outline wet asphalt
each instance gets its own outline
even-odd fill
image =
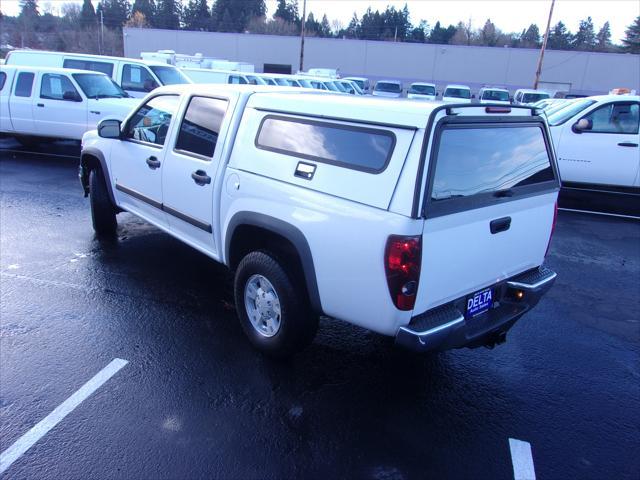
[[[459,350],[421,357],[394,349],[386,339],[336,320],[323,319],[315,344],[290,361],[272,361],[255,352],[245,340],[232,308],[225,270],[191,248],[128,214],[119,215],[118,240],[99,242],[92,232],[88,202],[81,194],[75,158],[26,153],[8,140],[0,140],[0,163],[0,452],[4,451],[116,357],[130,362],[16,461],[4,474],[5,479],[40,478],[102,479],[231,478],[510,479],[514,476],[508,438],[530,442],[537,479],[638,479],[640,467],[640,221],[561,211],[547,264],[558,272],[558,281],[541,303],[512,329],[505,344],[492,349]],[[59,155],[74,154],[77,147],[65,145],[44,148]]]

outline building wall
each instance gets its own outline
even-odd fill
[[[510,89],[530,88],[533,83],[539,50],[522,49],[401,43],[337,39],[327,39],[308,37],[305,41],[305,69],[312,67],[338,68],[343,76],[355,75],[378,79],[401,79],[406,85],[414,80],[431,81],[442,87],[448,83],[464,83],[476,89],[486,84],[504,86]],[[167,49],[186,54],[202,53],[206,56],[254,64],[259,73],[265,63],[292,65],[292,72],[298,71],[301,40],[297,37],[225,33],[178,31],[153,29],[124,28],[125,56],[139,58],[140,52]],[[577,93],[595,94],[606,92],[613,88],[624,87],[640,90],[640,55],[546,50],[541,82],[571,84],[571,90]]]

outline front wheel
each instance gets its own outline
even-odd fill
[[[115,234],[117,227],[116,212],[110,199],[108,193],[105,179],[101,169],[95,168],[91,170],[89,179],[90,189],[90,201],[92,221],[94,230],[99,236],[111,236]]]
[[[243,258],[238,267],[235,276],[234,287],[236,308],[242,328],[252,344],[262,352],[272,356],[283,357],[289,356],[305,347],[312,342],[318,327],[318,317],[311,312],[304,290],[298,281],[270,253],[259,251],[249,253]]]

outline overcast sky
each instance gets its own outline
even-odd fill
[[[437,19],[446,25],[466,21],[471,18],[474,27],[479,28],[489,18],[501,29],[507,32],[519,32],[532,23],[537,23],[542,33],[545,26],[551,0],[418,0],[398,1],[344,0],[307,0],[307,8],[319,21],[325,13],[331,22],[336,19],[346,27],[355,11],[360,18],[369,6],[374,10],[384,10],[388,4],[401,8],[407,3],[411,14],[412,23],[417,24],[424,18],[432,27]],[[552,25],[561,19],[571,31],[575,32],[581,19],[591,16],[598,30],[606,20],[610,21],[613,41],[619,43],[627,26],[640,14],[640,0],[557,0],[552,21]],[[14,15],[19,11],[19,0],[1,0],[1,9],[5,14]],[[70,3],[69,0],[40,0],[41,11],[51,8],[56,9],[63,3]],[[277,0],[267,0],[268,16],[272,15],[276,8]],[[302,0],[298,1],[302,14]],[[93,0],[94,6],[99,2]]]

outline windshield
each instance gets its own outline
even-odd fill
[[[343,93],[348,93],[348,91],[346,87],[340,82],[335,81],[333,82],[329,82],[332,83],[337,89],[337,90]],[[327,83],[329,83],[328,81]]]
[[[503,101],[509,101],[509,94],[507,91],[495,90],[485,90],[482,96],[482,100]]]
[[[408,93],[435,96],[436,92],[434,86],[426,85],[416,85],[414,84],[409,88]]]
[[[566,121],[595,103],[595,100],[587,99],[582,100],[577,100],[567,104],[560,109],[548,115],[548,123],[552,126],[556,126],[566,122]]]
[[[354,89],[358,95],[364,95],[364,92],[356,82],[351,81],[350,84]]]
[[[545,93],[524,93],[522,99],[521,103],[534,103],[540,100],[550,98],[549,94]]]
[[[163,86],[164,85],[185,84],[192,83],[181,71],[176,68],[172,66],[149,66],[154,73],[160,80]]]
[[[443,96],[444,97],[470,99],[471,95],[470,90],[465,88],[457,88],[447,87]]]
[[[350,79],[351,82],[356,84],[360,89],[364,89],[365,88],[364,83],[366,83],[362,80],[360,80]]]
[[[391,82],[377,82],[375,88],[376,91],[396,93],[401,93],[402,91],[400,84]]]
[[[84,73],[80,74],[72,74],[73,77],[88,98],[124,98],[129,96],[126,92],[119,87],[113,80],[105,75]]]

